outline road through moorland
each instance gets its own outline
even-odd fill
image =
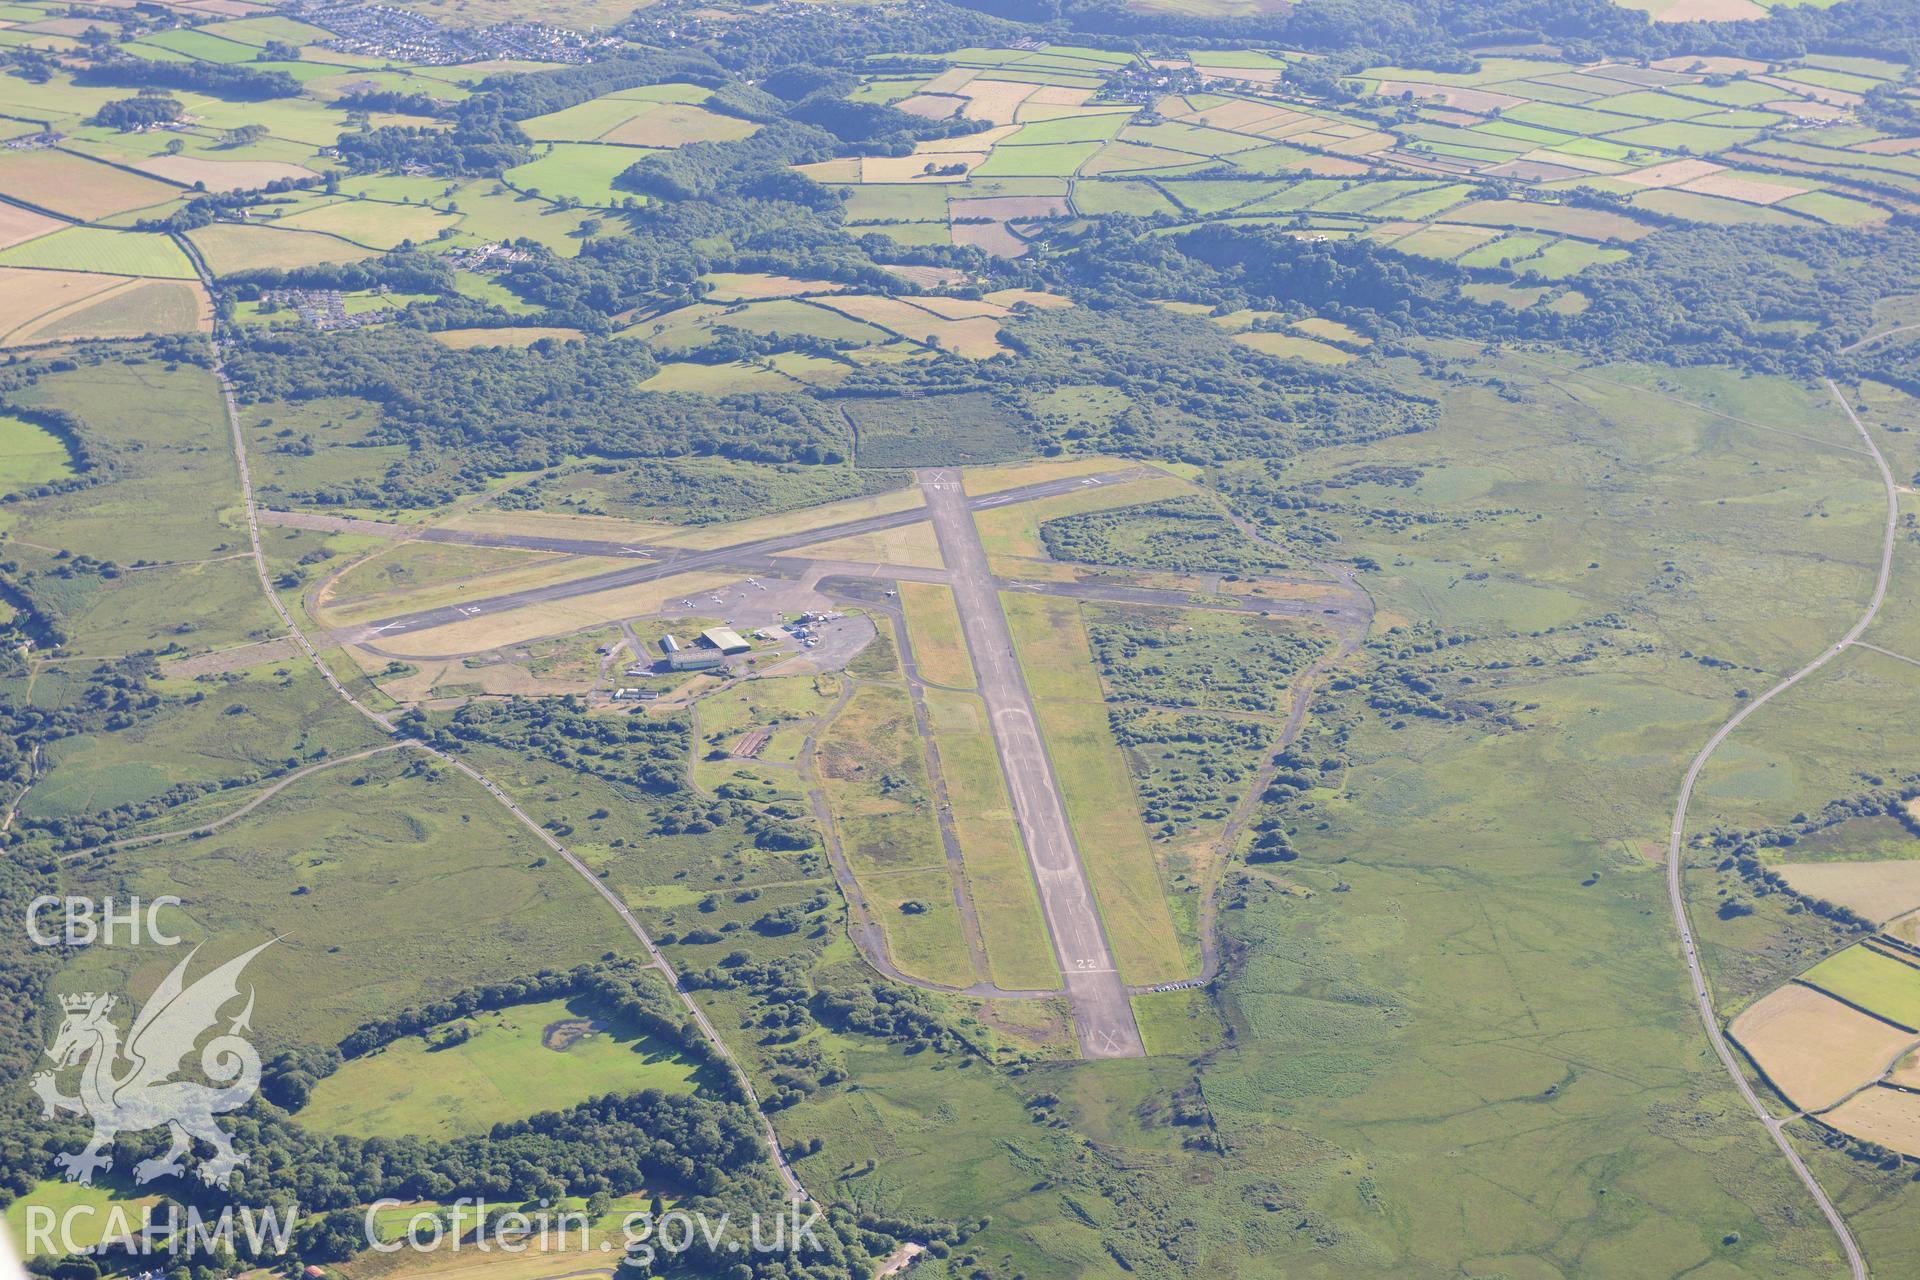
[[[1840,1242],[1855,1280],[1866,1280],[1865,1262],[1850,1229],[1784,1131],[1784,1122],[1774,1117],[1744,1076],[1721,1028],[1692,928],[1684,890],[1683,839],[1688,809],[1697,781],[1715,751],[1748,718],[1768,702],[1829,664],[1866,631],[1882,606],[1890,580],[1898,514],[1898,494],[1893,476],[1875,441],[1831,377],[1825,383],[1864,442],[1880,474],[1884,486],[1887,508],[1877,582],[1865,610],[1842,638],[1799,669],[1743,705],[1712,736],[1695,757],[1683,779],[1670,828],[1667,863],[1670,904],[1682,946],[1697,1009],[1714,1050],[1741,1096],[1756,1114],[1822,1212]]]
[[[1137,1057],[1145,1053],[1126,987],[1120,977],[1038,727],[1032,701],[973,517],[978,504],[968,501],[957,469],[934,469],[919,473],[941,552],[952,575],[952,588],[967,646],[1039,892],[1042,909],[1064,979],[1082,1056],[1090,1058]]]

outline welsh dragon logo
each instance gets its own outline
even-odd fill
[[[90,1118],[95,1128],[86,1149],[54,1158],[69,1180],[90,1186],[97,1171],[112,1168],[111,1145],[116,1135],[167,1127],[172,1142],[164,1155],[140,1161],[133,1169],[137,1184],[162,1176],[183,1174],[195,1138],[213,1148],[214,1156],[199,1163],[199,1176],[209,1184],[225,1186],[246,1157],[235,1152],[229,1137],[213,1118],[243,1106],[258,1089],[262,1069],[257,1051],[240,1033],[249,1029],[254,993],[248,988],[245,1008],[199,1051],[200,1069],[213,1084],[176,1079],[204,1033],[217,1027],[223,1007],[239,997],[240,973],[271,939],[186,985],[183,978],[194,953],[190,952],[167,976],[134,1018],[123,1045],[119,1027],[110,1018],[117,997],[93,992],[61,997],[64,1017],[48,1055],[58,1066],[38,1073],[31,1080],[49,1118],[66,1111]],[[78,1093],[63,1094],[55,1073],[78,1067]]]

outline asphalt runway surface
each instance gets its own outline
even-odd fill
[[[450,624],[475,617],[658,580],[679,574],[723,567],[763,573],[773,568],[771,556],[817,543],[908,526],[929,519],[928,509],[918,507],[704,551],[527,535],[476,534],[464,531],[430,530],[417,535],[423,540],[591,555],[649,554],[656,557],[643,564],[457,605],[451,605],[383,618],[347,631],[353,641],[364,642]],[[1087,485],[1109,482],[1113,476],[1067,478],[1021,487],[976,499],[959,498],[967,511],[982,510],[1078,490]]]
[[[922,483],[943,558],[947,565],[963,631],[1039,891],[1043,913],[1061,967],[1082,1056],[1090,1058],[1144,1057],[1144,1047],[1126,990],[1116,966],[1039,731],[1031,699],[972,514],[979,506],[964,495],[958,469],[923,470]]]

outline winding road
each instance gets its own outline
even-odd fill
[[[1887,504],[1880,564],[1875,588],[1863,613],[1843,637],[1800,668],[1739,708],[1710,738],[1693,760],[1684,777],[1673,815],[1667,851],[1668,891],[1674,922],[1680,939],[1698,1011],[1713,1048],[1740,1095],[1758,1117],[1827,1220],[1842,1247],[1854,1280],[1867,1280],[1865,1261],[1850,1229],[1784,1131],[1786,1121],[1774,1118],[1744,1075],[1722,1030],[1700,957],[1685,897],[1683,841],[1688,809],[1698,779],[1716,750],[1745,720],[1778,695],[1825,667],[1864,633],[1882,607],[1890,580],[1898,514],[1898,493],[1893,475],[1874,440],[1834,381],[1829,377],[1825,383],[1859,434],[1881,476]]]

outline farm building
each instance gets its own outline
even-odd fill
[[[751,645],[735,631],[728,627],[716,627],[701,631],[701,641],[724,654],[733,654],[750,651]]]

